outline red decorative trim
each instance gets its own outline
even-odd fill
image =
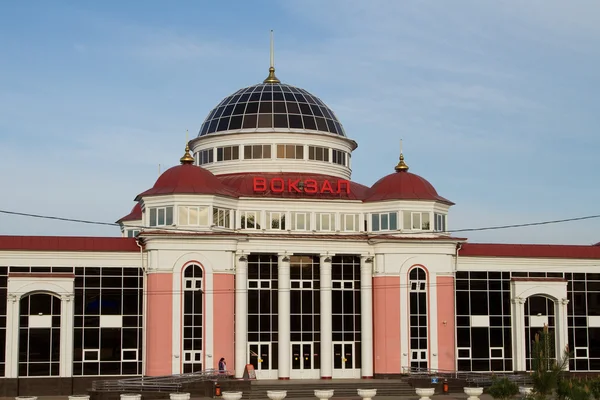
[[[15,250],[38,251],[60,251],[111,252],[139,252],[140,250],[136,242],[135,238],[109,237],[77,237],[45,236],[0,236],[0,250]]]
[[[60,278],[75,278],[75,274],[69,273],[9,273],[8,276],[10,278],[41,278],[45,279]]]
[[[324,376],[320,378],[323,380],[330,380],[333,378],[329,376],[326,377]]]
[[[278,380],[290,380],[290,378],[288,377],[279,377]]]
[[[525,282],[530,281],[534,282],[538,281],[547,282],[567,282],[567,280],[562,278],[555,278],[549,277],[551,278],[539,277],[515,277],[511,278],[511,281],[523,281]]]
[[[361,379],[374,379],[373,376],[362,376]]]

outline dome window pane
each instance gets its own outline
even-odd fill
[[[246,115],[244,116],[243,125],[243,129],[255,129],[257,126],[257,117],[256,113],[251,115]]]
[[[290,128],[294,129],[303,129],[303,125],[301,116],[299,115],[289,115],[289,120]]]
[[[208,131],[209,125],[210,124],[206,122],[206,123],[203,124],[202,127],[200,134],[201,135],[203,135],[207,133]]]
[[[272,114],[259,114],[258,124],[258,128],[271,128],[273,127],[272,120]]]
[[[269,91],[265,91],[262,93],[261,100],[262,101],[271,101],[272,99],[272,93]]]
[[[305,129],[314,130],[316,130],[316,125],[314,117],[310,116],[304,116],[303,118]]]
[[[284,95],[285,100],[287,101],[296,102],[296,100],[295,96],[291,93],[289,93],[285,92]]]
[[[250,97],[251,94],[249,92],[242,94],[239,100],[239,103],[244,103],[248,101]]]
[[[261,96],[261,93],[259,92],[255,92],[250,96],[250,100],[251,102],[255,101],[259,101]]]
[[[273,112],[276,113],[284,114],[287,112],[285,104],[285,102],[274,102],[273,105]]]
[[[226,107],[219,107],[216,112],[213,118],[216,118],[220,117],[223,112],[225,108]]]
[[[288,123],[287,114],[275,114],[274,117],[274,127],[277,128],[287,128],[289,127]]]
[[[219,131],[226,131],[228,128],[229,122],[229,118],[230,117],[220,118],[219,123],[217,129]]]
[[[276,101],[281,101],[285,100],[284,96],[282,92],[274,92],[273,95],[273,100]]]
[[[323,115],[319,107],[315,105],[310,105],[311,110],[313,115],[318,116],[323,116]]]
[[[286,102],[287,109],[289,114],[300,114],[300,109],[297,102]]]
[[[227,106],[226,106],[224,110],[222,115],[220,116],[223,117],[230,116],[232,113],[235,105],[231,104]]]
[[[266,113],[272,113],[272,104],[271,102],[267,102],[261,101],[259,109],[259,113],[261,114]]]
[[[245,112],[247,114],[253,114],[258,113],[259,103],[257,102],[250,102],[249,104],[248,102]]]
[[[219,120],[215,119],[211,121],[210,126],[208,130],[209,134],[211,132],[215,132],[217,127],[218,121]]]
[[[236,116],[233,116],[231,119],[228,130],[234,130],[241,129],[242,123],[242,118],[244,118],[240,115]]]
[[[305,103],[307,103],[307,101],[304,96],[303,94],[299,93],[295,93],[296,98],[298,102]]]
[[[299,103],[300,109],[302,114],[308,115],[312,115],[312,110],[311,110],[309,105],[305,103]]]
[[[325,133],[328,129],[327,128],[327,124],[324,118],[322,118],[316,117],[315,120],[316,118],[317,129],[321,131],[325,131]]]
[[[246,107],[246,103],[238,103],[235,107],[232,114],[235,115],[243,115]]]

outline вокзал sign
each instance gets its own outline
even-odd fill
[[[318,194],[350,194],[350,183],[348,180],[340,179],[333,181],[326,179],[321,180],[309,179],[303,179],[281,178],[277,177],[268,179],[263,177],[253,177],[253,189],[255,193],[295,193]]]

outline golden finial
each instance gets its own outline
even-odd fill
[[[180,158],[180,162],[182,165],[187,164],[193,164],[195,160],[194,159],[192,155],[190,154],[190,150],[188,138],[188,132],[186,129],[186,141],[185,154]]]
[[[273,29],[269,32],[271,33],[270,48],[270,63],[269,74],[267,78],[262,82],[264,83],[272,83],[270,84],[280,83],[280,80],[275,76],[274,59],[274,50]]]
[[[404,172],[408,171],[409,168],[407,164],[405,163],[403,154],[402,149],[402,140],[400,140],[400,152],[399,163],[397,164],[395,168],[396,172]]]

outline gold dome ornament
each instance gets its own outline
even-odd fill
[[[180,162],[182,165],[187,164],[193,164],[195,160],[194,159],[192,155],[190,154],[189,141],[186,145],[185,151],[184,155],[180,158]]]
[[[402,150],[402,140],[400,140],[400,152],[399,161],[397,165],[395,167],[396,172],[404,172],[408,171],[409,167],[408,166],[405,162],[404,160],[404,156]]]
[[[274,50],[273,29],[269,32],[271,33],[270,48],[270,63],[269,74],[267,78],[263,81],[263,83],[267,83],[276,84],[280,83],[280,80],[275,76],[274,59]]]

